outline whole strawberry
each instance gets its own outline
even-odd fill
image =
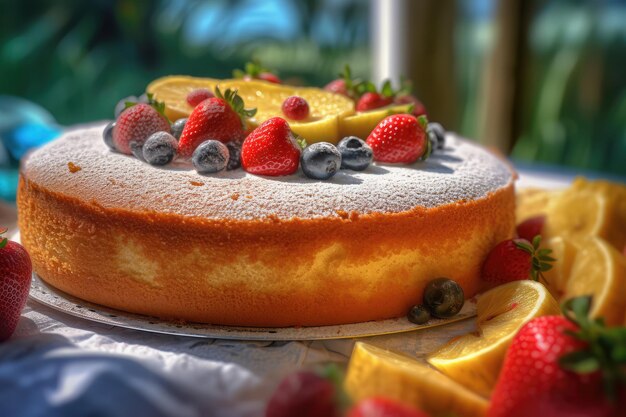
[[[305,371],[301,371],[289,375],[280,383],[268,403],[266,408],[265,417],[338,417],[339,413],[336,401],[335,387],[331,381],[312,372]]]
[[[246,63],[243,70],[239,69],[234,70],[233,73],[234,78],[242,79],[246,81],[250,81],[254,79],[257,79],[277,84],[282,84],[282,80],[275,74],[271,71],[266,68],[264,68],[259,60],[255,59],[251,61]]]
[[[244,125],[245,118],[251,117],[256,113],[256,109],[249,110],[244,108],[244,102],[235,90],[227,89],[223,95],[218,87],[215,87],[215,97],[209,98],[196,105],[188,119],[182,132],[179,142],[179,155],[184,158],[190,158],[196,148],[206,140],[217,140],[224,143],[243,140],[245,136]]]
[[[349,65],[345,65],[343,72],[339,74],[339,78],[333,80],[324,86],[324,90],[343,95],[353,99],[358,97],[358,93],[355,89],[356,85],[360,84],[360,80],[356,80],[352,78],[352,74]]]
[[[417,117],[427,114],[426,109],[423,103],[412,94],[403,94],[395,97],[393,102],[396,104],[413,104],[413,109],[411,114]]]
[[[428,417],[428,415],[413,408],[390,399],[382,397],[373,397],[361,401],[349,410],[347,417]]]
[[[279,117],[275,117],[267,120],[248,135],[242,145],[241,158],[242,166],[244,170],[253,174],[272,176],[281,176],[293,174],[298,168],[300,156],[300,147],[291,131],[289,125],[285,119]]]
[[[536,235],[532,243],[524,239],[511,239],[503,241],[496,245],[489,253],[482,267],[482,277],[485,281],[499,283],[505,283],[517,280],[531,279],[538,281],[543,278],[542,273],[551,269],[555,259],[549,256],[551,253],[551,249],[540,249],[541,237]]]
[[[379,93],[375,92],[365,92],[359,99],[356,105],[356,110],[361,112],[375,109],[386,106],[392,103],[393,101],[392,97],[387,97]]]
[[[421,158],[427,157],[430,147],[430,142],[426,132],[427,120],[423,115],[418,119],[411,115],[405,114],[398,114],[389,116],[382,120],[369,135],[366,142],[372,148],[374,156],[374,160],[382,162],[395,163],[411,163]]]
[[[346,85],[346,81],[343,79],[335,79],[324,86],[324,90],[349,97],[349,91]]]
[[[32,276],[32,266],[30,258],[24,247],[15,242],[2,238],[0,245],[0,342],[9,339],[15,330],[28,296]],[[4,228],[0,230],[0,235],[5,234],[8,229]]]
[[[120,152],[128,155],[132,154],[132,144],[141,145],[154,133],[162,131],[170,133],[170,125],[165,116],[155,109],[152,105],[144,103],[138,103],[129,107],[120,114],[113,128],[112,135],[113,143],[116,149]]]
[[[206,99],[214,97],[214,94],[209,90],[205,88],[201,88],[199,89],[195,89],[188,93],[186,100],[188,104],[193,108]]]
[[[587,317],[590,304],[590,297],[582,297],[566,302],[566,316],[545,316],[534,319],[522,327],[508,349],[498,381],[492,395],[487,417],[617,417],[626,415],[625,403],[624,368],[626,360],[623,354],[626,348],[626,328],[605,328],[601,320],[590,321]]]
[[[542,233],[545,222],[545,216],[537,216],[526,219],[516,226],[516,229],[518,237],[531,241],[535,236],[543,234]]]

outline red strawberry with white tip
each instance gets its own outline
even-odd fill
[[[347,417],[428,417],[428,415],[409,406],[384,397],[373,397],[361,401],[349,410]]]
[[[372,110],[389,105],[393,102],[393,98],[385,96],[376,92],[365,92],[359,99],[356,105],[356,110],[361,112],[366,111]]]
[[[374,156],[374,160],[381,162],[396,163],[403,163],[408,164],[414,162],[420,158],[425,158],[429,155],[430,143],[426,130],[427,122],[426,118],[422,116],[418,119],[411,115],[405,114],[395,114],[387,117],[380,122],[369,135],[366,142],[372,148]]]
[[[549,256],[553,252],[549,249],[540,249],[541,237],[536,235],[532,243],[525,239],[511,239],[503,241],[498,244],[491,250],[483,264],[482,269],[482,277],[485,281],[499,283],[505,283],[517,280],[531,279],[537,281],[541,279],[545,282],[542,273],[551,269],[555,259]]]
[[[32,275],[32,266],[30,258],[24,247],[14,241],[9,241],[5,238],[1,238],[0,245],[0,342],[9,339],[14,332],[19,320],[28,296]],[[6,227],[0,230],[0,236],[8,231]]]
[[[152,105],[144,103],[139,103],[133,105],[122,112],[117,119],[112,132],[113,143],[115,147],[119,152],[130,155],[132,152],[131,146],[133,142],[137,145],[141,145],[154,133],[162,131],[169,133],[171,132],[170,123],[164,115],[155,109]]]
[[[256,113],[256,109],[244,109],[243,99],[238,95],[236,90],[227,89],[223,95],[217,86],[214,91],[216,96],[203,101],[196,106],[189,117],[181,134],[178,151],[179,155],[184,158],[190,158],[196,148],[206,140],[217,140],[224,143],[243,140],[245,136],[245,119],[252,116]]]
[[[301,150],[286,120],[279,117],[269,118],[252,132],[248,136],[242,144],[241,159],[243,169],[248,172],[259,175],[278,176],[290,175],[298,169]]]
[[[626,328],[605,328],[601,320],[590,320],[587,316],[590,305],[590,297],[579,297],[566,303],[565,316],[547,316],[536,318],[523,326],[513,340],[507,352],[499,378],[492,395],[487,417],[617,417],[626,415],[626,377],[624,352],[626,348]]]

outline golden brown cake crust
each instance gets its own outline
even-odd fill
[[[140,212],[108,207],[57,193],[30,181],[27,173],[22,172],[18,193],[19,224],[22,242],[30,253],[35,271],[49,283],[68,293],[92,302],[123,310],[165,318],[230,325],[261,326],[321,325],[368,321],[403,316],[413,304],[420,303],[424,286],[430,279],[445,276],[460,282],[469,298],[481,289],[480,268],[485,255],[498,242],[512,236],[514,227],[514,187],[512,182],[477,200],[463,201],[432,208],[419,207],[400,213],[342,213],[339,217],[247,220],[192,218],[171,213]]]

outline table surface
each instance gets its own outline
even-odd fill
[[[262,416],[265,403],[282,377],[297,368],[312,368],[330,362],[346,364],[356,339],[307,342],[251,342],[181,337],[130,330],[87,321],[54,310],[29,300],[15,334],[7,343],[0,344],[0,404],[7,405],[10,416],[67,416],[94,415],[117,416]],[[420,358],[454,336],[473,330],[474,323],[471,319],[441,327],[400,334],[365,338],[369,343]],[[522,170],[517,187],[559,188],[571,183],[572,177],[551,175]],[[15,225],[15,209],[3,203],[0,207],[0,225]]]

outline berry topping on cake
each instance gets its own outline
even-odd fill
[[[171,162],[175,158],[178,143],[174,136],[166,132],[158,132],[151,135],[146,141],[143,146],[142,153],[143,151],[143,159],[149,164],[158,166],[165,165]]]
[[[229,170],[233,170],[237,169],[241,167],[241,156],[242,142],[231,142],[226,143],[229,153],[229,157],[226,169]]]
[[[371,163],[373,159],[373,153],[372,148],[361,139],[355,136],[349,136],[344,138],[338,143],[337,147],[341,155],[341,169],[349,169],[357,171],[365,170]]]
[[[441,124],[433,122],[429,122],[427,128],[427,132],[433,149],[443,149],[445,145],[445,130]]]
[[[115,122],[110,122],[112,123],[107,124],[104,129],[103,132],[103,139],[106,145],[112,150],[116,150],[113,140],[113,129],[115,126]]]
[[[355,92],[355,87],[360,81],[352,79],[352,74],[349,65],[346,65],[343,72],[339,74],[339,78],[336,79],[328,83],[324,88],[324,90],[343,95],[353,99],[358,96],[356,90]]]
[[[293,174],[298,168],[300,156],[300,147],[291,131],[289,125],[285,119],[279,117],[275,117],[267,120],[253,131],[245,140],[242,146],[241,160],[244,170],[253,174],[271,176],[281,176]]]
[[[434,317],[443,318],[449,318],[454,316],[460,312],[465,302],[464,292],[461,286],[453,280],[446,278],[438,278],[428,283],[424,291],[424,304]]]
[[[285,116],[290,119],[298,121],[306,119],[309,115],[309,106],[306,100],[301,97],[297,96],[290,96],[283,102],[282,107],[282,111]]]
[[[517,225],[516,229],[518,237],[524,239],[528,241],[532,241],[535,236],[543,234],[542,233],[545,222],[545,216],[541,215],[526,219]]]
[[[392,97],[387,97],[379,93],[375,92],[365,92],[359,99],[356,105],[356,111],[367,111],[375,109],[386,106],[392,103],[393,101]]]
[[[384,397],[373,397],[362,400],[349,410],[346,417],[429,417],[428,415],[409,406],[391,399]]]
[[[195,89],[188,93],[186,100],[188,104],[193,108],[206,99],[214,97],[214,94],[210,90],[203,88]]]
[[[367,139],[367,144],[372,148],[375,161],[391,163],[410,163],[414,162],[427,153],[429,148],[426,132],[427,119],[423,116],[416,118],[412,115],[404,114],[390,115],[384,119],[376,126]]]
[[[555,259],[549,256],[553,252],[549,249],[540,249],[541,236],[535,236],[532,243],[525,239],[510,239],[501,242],[492,249],[488,255],[482,267],[482,275],[483,279],[489,282],[504,283],[517,280],[531,279],[535,281],[541,279],[545,282],[542,273],[550,270]]]
[[[171,132],[174,137],[178,140],[179,140],[181,136],[186,124],[188,119],[186,118],[180,118],[175,121],[171,126]]]
[[[170,125],[167,119],[151,105],[143,103],[132,105],[122,112],[118,118],[113,129],[113,142],[115,147],[118,151],[129,155],[132,153],[131,146],[131,142],[135,142],[140,147],[151,134],[161,131],[170,132]]]
[[[424,324],[430,320],[431,315],[427,307],[423,304],[419,304],[412,307],[409,311],[407,317],[409,321],[415,324],[420,324],[418,325]]]
[[[225,144],[216,140],[207,140],[198,146],[193,153],[192,160],[193,165],[197,172],[204,174],[215,173],[226,169],[229,159],[229,150]]]
[[[7,232],[7,228],[0,228],[0,342],[9,339],[15,330],[28,296],[32,275],[32,266],[30,257],[26,250],[18,243],[9,240],[2,235]]]
[[[143,143],[141,142],[135,141],[131,141],[129,145],[130,145],[131,152],[133,156],[141,161],[145,162],[145,160],[143,154]]]
[[[210,139],[225,143],[231,141],[241,141],[245,138],[244,124],[245,118],[255,115],[256,109],[245,109],[243,99],[238,95],[236,90],[227,89],[223,95],[217,86],[215,92],[216,97],[206,99],[195,107],[188,119],[180,138],[179,145],[179,155],[185,158],[189,158],[197,147],[203,142]]]
[[[328,179],[335,175],[341,166],[341,155],[338,149],[332,144],[325,142],[318,142],[307,146],[302,152],[300,162],[303,171],[306,176],[310,178],[324,180]]]
[[[262,66],[261,62],[258,60],[253,60],[245,64],[244,70],[237,69],[233,71],[233,77],[238,79],[242,79],[248,81],[253,79],[257,79],[277,84],[281,84],[282,82],[280,78],[268,69]]]
[[[399,93],[399,94],[395,96],[394,101],[395,104],[412,104],[413,106],[411,114],[418,117],[422,115],[426,115],[426,109],[423,103],[412,94]]]

